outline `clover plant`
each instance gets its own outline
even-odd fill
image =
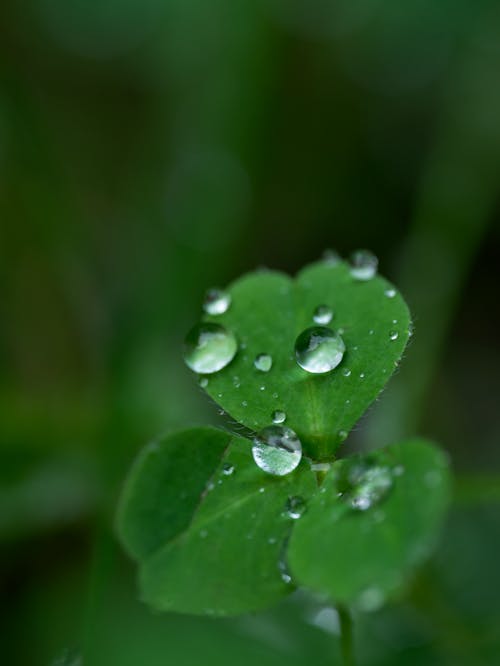
[[[133,466],[122,494],[117,521],[120,540],[139,566],[139,586],[143,600],[154,609],[215,616],[229,616],[259,610],[277,602],[300,586],[329,600],[339,609],[345,663],[352,663],[348,610],[373,611],[400,592],[417,566],[428,556],[436,540],[451,492],[448,464],[445,454],[430,441],[415,437],[374,451],[342,457],[342,444],[360,417],[378,396],[399,363],[413,328],[408,307],[396,288],[377,273],[377,258],[365,251],[354,253],[349,264],[333,254],[304,268],[294,279],[280,272],[262,270],[242,276],[224,291],[213,289],[207,293],[202,320],[187,334],[184,351],[186,364],[198,374],[200,387],[235,421],[235,432],[201,426],[170,434],[144,448]]]

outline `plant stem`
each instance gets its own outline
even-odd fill
[[[339,618],[340,632],[340,644],[343,666],[355,666],[355,662],[353,646],[353,642],[352,619],[349,611],[347,607],[343,605],[338,605],[337,610]]]

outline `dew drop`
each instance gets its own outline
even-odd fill
[[[391,341],[393,341],[397,340],[398,336],[399,335],[397,331],[392,331],[389,333],[389,337]]]
[[[201,377],[198,382],[199,386],[202,388],[206,388],[208,385],[208,378],[206,377]]]
[[[285,505],[285,512],[287,516],[295,520],[299,519],[303,514],[306,508],[306,503],[304,499],[300,496],[293,496],[289,497]]]
[[[323,253],[322,257],[324,262],[331,266],[336,265],[342,260],[338,252],[332,249],[326,249]]]
[[[211,374],[217,372],[227,366],[233,359],[237,351],[237,344],[235,336],[221,325],[209,322],[204,322],[193,327],[186,336],[184,346],[184,359],[189,368],[196,372],[203,374]]]
[[[286,421],[286,414],[284,411],[280,410],[274,410],[272,414],[272,420],[274,424],[280,424]]]
[[[345,345],[341,336],[330,329],[322,326],[315,326],[304,330],[297,338],[295,344],[295,355],[298,365],[308,372],[315,374],[322,374],[330,371],[339,365],[342,360],[345,350]]]
[[[313,315],[313,319],[316,324],[322,325],[326,325],[330,323],[333,317],[333,312],[331,308],[326,305],[319,305],[315,310]]]
[[[374,254],[367,250],[358,250],[351,254],[350,261],[351,265],[350,270],[351,276],[355,279],[361,281],[371,280],[376,275],[378,266],[378,259]]]
[[[394,298],[396,294],[396,290],[393,288],[389,288],[384,291],[384,295],[388,298]]]
[[[268,473],[279,476],[285,475],[293,471],[299,465],[302,455],[302,445],[295,432],[291,429],[287,427],[279,425],[272,425],[263,429],[255,436],[252,451],[253,457],[259,468]]]
[[[343,376],[348,377],[351,375],[351,370],[349,368],[345,367],[342,371]]]
[[[261,353],[255,358],[254,363],[255,368],[260,371],[265,373],[269,372],[272,366],[273,362],[272,356],[266,353]]]
[[[365,511],[376,505],[386,496],[393,486],[393,477],[392,470],[384,465],[373,464],[368,461],[351,460],[347,460],[338,474],[336,481],[337,490],[341,494],[342,500],[352,508],[359,511]]]
[[[226,462],[225,464],[224,462],[222,469],[222,473],[227,476],[228,476],[232,475],[235,469],[235,467],[232,463]]]
[[[219,315],[224,313],[229,309],[231,302],[231,296],[226,292],[217,288],[211,288],[206,292],[203,303],[203,310],[210,315]]]

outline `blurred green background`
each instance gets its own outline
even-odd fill
[[[367,246],[379,255],[381,271],[400,286],[415,315],[416,332],[398,375],[346,444],[351,447],[381,445],[415,432],[435,438],[450,452],[457,476],[456,499],[438,551],[400,599],[380,612],[354,619],[360,664],[480,666],[500,664],[500,499],[498,298],[500,159],[500,6],[498,1],[292,0],[1,0],[0,11],[0,418],[1,662],[13,666],[74,665],[136,666],[218,664],[339,664],[335,615],[319,612],[318,602],[300,594],[265,614],[224,621],[153,614],[136,599],[135,570],[115,542],[111,521],[121,482],[137,450],[158,433],[182,425],[222,421],[181,362],[180,347],[185,330],[196,320],[203,291],[261,265],[293,272],[331,246],[344,253]]]

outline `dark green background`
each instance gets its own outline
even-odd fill
[[[500,662],[499,404],[498,297],[500,158],[500,6],[497,1],[289,0],[2,0],[0,7],[0,515],[2,606],[0,660],[13,666],[46,666],[71,648],[83,653],[85,665],[306,664],[338,664],[336,639],[304,621],[314,602],[301,596],[266,614],[222,622],[151,613],[136,600],[135,571],[116,544],[110,527],[120,483],[136,451],[153,436],[177,426],[222,421],[181,362],[180,349],[184,333],[195,320],[204,289],[262,265],[294,272],[332,246],[345,253],[364,245],[378,253],[382,272],[400,286],[414,314],[417,330],[398,375],[345,446],[375,446],[415,433],[431,436],[450,452],[458,477],[456,501],[437,554],[396,605],[357,621],[358,652],[363,665],[494,665]]]

